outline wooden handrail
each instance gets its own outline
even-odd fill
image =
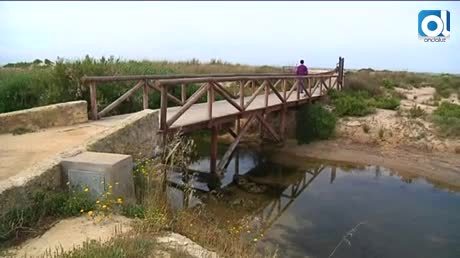
[[[338,77],[338,75],[314,74],[304,76],[292,75],[270,76],[240,76],[220,77],[216,78],[212,77],[185,78],[173,79],[161,79],[156,81],[162,85],[173,85],[177,84],[196,83],[201,83],[209,81],[222,82],[232,82],[242,80],[255,80],[278,79],[298,79],[317,78],[321,78]]]
[[[166,131],[169,127],[207,92],[208,112],[208,118],[213,120],[212,113],[213,105],[215,101],[215,94],[219,95],[227,102],[233,106],[240,112],[245,112],[261,92],[265,95],[264,106],[269,108],[269,94],[274,93],[282,105],[286,105],[294,91],[298,94],[294,100],[301,101],[300,94],[301,90],[300,81],[304,81],[304,86],[308,86],[306,94],[310,99],[319,86],[320,95],[331,88],[338,89],[343,88],[344,74],[343,70],[344,60],[341,56],[336,67],[329,71],[301,76],[285,73],[209,74],[202,74],[138,75],[108,76],[83,76],[82,81],[90,87],[91,110],[92,118],[97,119],[106,115],[117,106],[142,88],[143,109],[149,108],[149,94],[152,90],[160,92],[160,126],[162,131]],[[119,82],[121,81],[136,81],[137,83],[126,91],[123,95],[98,112],[96,87],[98,83],[111,82]],[[171,118],[167,120],[168,99],[181,107]],[[186,90],[192,84],[202,84],[188,99]],[[168,93],[168,87],[180,86],[180,98]],[[233,93],[220,82],[237,82],[237,87]],[[245,101],[245,88],[249,88],[252,93]]]

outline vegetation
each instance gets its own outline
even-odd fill
[[[438,126],[441,132],[445,136],[456,136],[456,137],[460,136],[460,105],[455,104],[443,101],[439,106],[433,113],[433,119],[434,123]]]
[[[300,108],[297,114],[297,129],[296,129],[298,144],[308,143],[317,140],[326,139],[330,138],[333,134],[335,129],[336,121],[336,116],[331,112],[327,110],[322,106],[318,104],[311,105],[307,105]]]
[[[87,56],[82,60],[74,60],[58,59],[55,64],[45,61],[49,65],[39,66],[29,63],[9,64],[0,69],[0,113],[24,109],[44,105],[75,100],[89,100],[89,88],[80,81],[84,74],[88,76],[149,74],[153,75],[172,74],[234,73],[254,73],[279,71],[279,68],[264,66],[258,67],[236,64],[232,64],[215,59],[208,63],[202,63],[195,59],[183,62],[153,61],[137,61],[117,59],[113,57],[96,59]],[[98,103],[104,107],[116,99],[133,86],[133,82],[114,82],[104,84],[98,88]],[[123,113],[137,111],[142,109],[142,97],[140,92],[124,102],[114,113]],[[159,93],[152,92],[149,101],[150,108],[159,108]],[[172,94],[180,97],[180,87],[172,89]],[[188,85],[188,97],[194,90],[194,85]],[[41,64],[41,59],[34,63]]]
[[[60,218],[79,215],[82,210],[91,210],[95,207],[95,203],[91,199],[88,192],[75,190],[58,192],[49,190],[47,191],[37,191],[31,194],[26,198],[31,200],[29,204],[24,204],[18,207],[3,213],[0,218],[0,242],[4,242],[0,246],[6,244],[10,241],[38,233],[43,226],[46,226],[47,219],[51,217],[56,218]]]
[[[415,118],[424,117],[426,114],[425,110],[423,110],[420,106],[416,105],[413,105],[408,111],[408,116],[411,118]]]

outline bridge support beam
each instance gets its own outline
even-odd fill
[[[218,140],[218,129],[216,126],[212,126],[211,130],[211,134],[210,159],[210,172],[213,173],[217,173],[217,157],[218,143],[217,138]]]

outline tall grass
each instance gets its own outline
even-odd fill
[[[55,65],[41,66],[30,66],[26,68],[0,68],[0,113],[7,112],[55,103],[76,100],[89,100],[89,88],[81,83],[81,78],[85,75],[89,76],[120,75],[143,75],[188,74],[223,73],[244,73],[281,72],[280,68],[265,66],[261,67],[227,63],[219,60],[212,60],[208,63],[202,63],[196,59],[181,62],[120,60],[113,57],[107,58],[103,57],[98,59],[87,56],[85,58],[76,60],[60,59],[56,61]],[[107,105],[116,99],[133,86],[134,82],[115,82],[113,83],[106,83],[98,87],[98,102],[102,107]],[[121,104],[115,113],[126,113],[140,110],[142,106],[142,97],[140,92]],[[159,108],[159,93],[152,92],[149,99],[149,107],[154,108]],[[171,92],[177,96],[181,96],[178,88]],[[189,97],[193,89],[193,84],[189,90]]]

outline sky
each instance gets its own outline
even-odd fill
[[[271,1],[267,2],[151,2],[0,2],[0,65],[12,62],[31,61],[37,58],[54,60],[58,57],[69,59],[83,58],[87,54],[94,57],[113,56],[125,59],[176,60],[188,60],[194,58],[204,61],[216,58],[235,63],[258,65],[295,65],[303,58],[309,67],[333,68],[341,55],[345,60],[345,68],[365,68],[430,72],[460,73],[460,32],[459,27],[460,3],[456,2],[302,2]],[[450,11],[451,35],[447,42],[425,42],[418,37],[418,13],[422,10],[446,10]]]

